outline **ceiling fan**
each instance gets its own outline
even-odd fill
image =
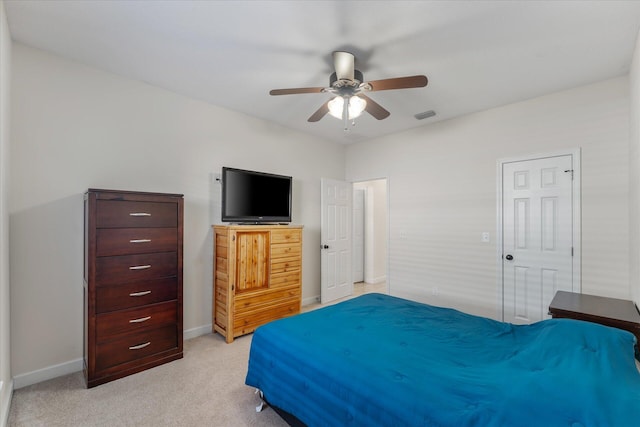
[[[341,51],[337,51],[332,53],[334,64],[335,72],[331,74],[329,87],[319,87],[276,89],[269,91],[270,95],[283,95],[313,93],[329,93],[336,96],[325,103],[314,113],[308,118],[308,122],[316,122],[323,118],[327,113],[344,121],[345,131],[348,130],[348,121],[357,118],[364,110],[378,120],[386,119],[391,113],[366,95],[366,92],[386,90],[414,88],[427,86],[428,81],[426,76],[422,75],[384,79],[365,82],[362,73],[355,69],[355,58],[352,53]]]

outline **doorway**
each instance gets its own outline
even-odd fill
[[[388,255],[388,183],[386,177],[367,181],[353,182],[353,260],[352,264],[354,287],[354,295],[372,292],[388,293],[387,263]]]
[[[580,224],[580,150],[570,151],[503,160],[498,162],[498,253],[500,301],[503,321],[518,324],[527,324],[548,318],[548,306],[557,290],[580,292],[580,249],[581,245]]]

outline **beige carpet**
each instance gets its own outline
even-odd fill
[[[9,426],[49,427],[86,426],[190,426],[235,427],[253,426],[268,427],[283,427],[288,426],[270,407],[257,414],[254,408],[261,403],[253,388],[244,384],[252,335],[241,337],[228,345],[219,334],[208,334],[184,342],[184,358],[140,373],[89,389],[85,388],[83,376],[80,372],[30,386],[14,391],[9,417]],[[386,283],[373,284],[355,283],[353,295],[331,303],[335,303],[370,292],[388,292]],[[321,307],[321,303],[304,306],[302,311],[309,311]]]
[[[76,373],[19,389],[14,392],[9,418],[9,426],[224,426],[234,427],[251,426],[288,426],[270,407],[259,414],[254,409],[260,402],[253,389],[244,384],[247,367],[248,354],[252,335],[242,337],[227,345],[219,334],[208,334],[184,342],[184,358],[143,372],[86,390],[81,372]]]

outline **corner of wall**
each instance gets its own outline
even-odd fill
[[[8,425],[9,414],[13,391],[13,382],[11,380],[7,383],[0,381],[0,427],[4,427]]]
[[[9,109],[10,101],[11,47],[11,37],[8,26],[4,0],[0,0],[0,123],[4,123],[0,129],[0,426],[3,427],[8,424],[9,413],[13,390],[13,382],[11,378],[10,359],[10,336],[9,295],[10,297],[8,238],[8,200],[9,138],[10,114]]]
[[[26,373],[13,376],[13,388],[18,389],[42,382],[67,375],[82,371],[84,359],[80,358],[74,360],[40,369]]]
[[[629,157],[630,161],[629,188],[629,227],[630,231],[629,252],[630,259],[629,266],[629,276],[630,296],[640,310],[640,31],[637,36],[629,76],[630,97],[629,132]]]

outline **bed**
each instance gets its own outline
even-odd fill
[[[528,325],[514,325],[382,294],[367,294],[341,303],[269,323],[257,329],[252,339],[246,384],[260,390],[268,402],[308,426],[571,426],[595,426],[640,427],[640,376],[634,360],[635,337],[628,332],[592,323],[567,319],[551,319]]]

